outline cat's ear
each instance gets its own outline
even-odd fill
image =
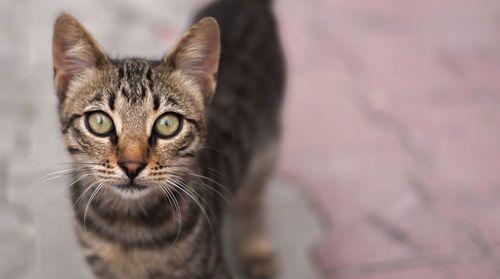
[[[210,16],[202,19],[192,27],[189,31],[184,34],[180,40],[168,55],[164,57],[164,62],[175,69],[181,72],[184,76],[188,76],[198,87],[206,104],[211,100],[215,90],[220,53],[220,34],[219,27],[216,20]]]
[[[69,85],[77,78],[88,70],[91,70],[109,62],[108,57],[89,33],[75,18],[67,14],[62,14],[57,19],[54,26],[53,45],[54,81],[59,100],[63,100]]]

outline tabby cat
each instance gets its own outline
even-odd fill
[[[243,272],[250,278],[270,278],[276,272],[276,260],[273,248],[264,232],[260,205],[262,190],[274,168],[280,133],[280,108],[284,84],[284,61],[270,2],[263,0],[221,0],[211,4],[199,12],[196,23],[162,60],[109,58],[80,22],[65,13],[56,20],[53,39],[54,84],[57,92],[62,133],[67,149],[75,160],[71,196],[74,205],[76,231],[87,260],[97,278],[109,279],[176,278],[232,278],[224,260],[221,245],[221,224],[223,212],[228,200],[239,220],[235,230],[238,234],[237,248]]]

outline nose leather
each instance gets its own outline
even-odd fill
[[[124,161],[120,162],[117,163],[120,167],[130,179],[134,179],[145,167],[147,163],[140,161]]]

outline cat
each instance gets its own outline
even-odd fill
[[[197,14],[192,28],[183,35],[173,49],[159,61],[139,58],[113,59],[106,54],[86,29],[74,18],[67,14],[60,15],[54,24],[53,46],[54,83],[57,95],[62,134],[67,149],[75,161],[71,193],[75,216],[75,229],[87,261],[97,278],[139,279],[154,278],[233,278],[224,260],[221,238],[221,225],[224,209],[229,204],[236,216],[237,249],[242,270],[249,278],[271,278],[277,271],[277,261],[274,249],[263,229],[262,192],[276,165],[280,139],[280,119],[285,80],[284,58],[270,0],[220,0],[210,4]]]

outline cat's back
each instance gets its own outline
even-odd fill
[[[208,110],[208,130],[207,145],[211,151],[206,159],[206,164],[227,174],[230,184],[240,185],[240,179],[246,176],[252,165],[257,163],[259,157],[270,157],[262,150],[269,150],[269,146],[275,146],[280,134],[280,117],[285,79],[284,60],[276,23],[272,9],[272,1],[267,0],[223,0],[214,2],[199,12],[195,20],[208,16],[214,17],[218,21],[221,32],[221,55],[218,74],[216,92]]]
[[[214,2],[198,13],[197,19],[207,16],[213,17],[218,21],[221,31],[221,55],[218,74],[217,88],[211,106],[211,115],[216,118],[221,117],[236,123],[240,126],[252,127],[261,123],[267,123],[269,127],[258,127],[254,130],[258,135],[260,131],[268,133],[278,129],[279,118],[285,79],[284,60],[276,23],[272,9],[272,0],[223,0]]]

